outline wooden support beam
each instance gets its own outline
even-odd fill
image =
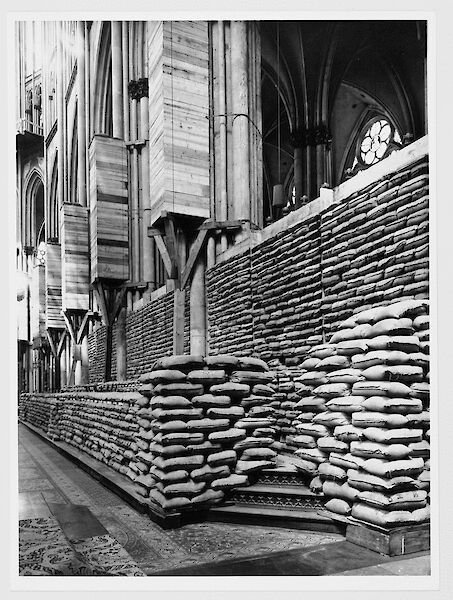
[[[226,220],[224,221],[206,221],[199,226],[198,230],[208,229],[207,230],[217,229],[219,230],[226,229],[238,229],[242,227],[245,221],[235,220]]]
[[[59,358],[61,354],[63,349],[64,342],[66,338],[67,333],[65,329],[64,331],[63,329],[62,334],[57,347],[57,355]]]
[[[77,344],[81,344],[82,338],[84,334],[85,329],[89,319],[92,315],[92,311],[87,311],[84,316],[77,333],[76,340],[77,338]]]
[[[181,289],[185,289],[184,288],[190,276],[196,261],[203,246],[206,240],[208,231],[207,229],[201,229],[198,233],[195,241],[191,248],[187,262],[181,277]]]
[[[73,324],[68,313],[68,311],[62,311],[63,316],[66,324],[67,329],[74,344],[77,343],[76,338],[76,336]]]
[[[106,325],[110,324],[109,323],[109,312],[107,308],[107,304],[105,295],[105,291],[101,280],[98,280],[93,283],[93,289],[95,293],[98,304],[101,310],[101,313]]]
[[[155,242],[160,254],[166,270],[169,277],[171,278],[172,270],[172,263],[170,255],[164,242],[162,234],[154,236]]]
[[[53,355],[53,356],[57,357],[57,352],[54,341],[48,329],[46,329],[46,333],[49,343],[51,351]]]
[[[122,306],[124,298],[126,292],[126,288],[127,287],[123,286],[118,290],[116,291],[116,295],[113,306],[110,316],[111,323],[113,323],[115,320]]]

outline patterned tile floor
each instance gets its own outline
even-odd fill
[[[190,524],[174,530],[164,530],[144,515],[138,512],[116,495],[86,473],[21,424],[19,430],[19,482],[20,534],[21,574],[30,574],[30,569],[35,568],[34,574],[50,573],[51,568],[48,563],[41,569],[31,566],[29,554],[39,561],[39,555],[29,550],[30,540],[34,536],[42,554],[40,527],[48,527],[56,531],[58,524],[49,507],[50,503],[85,505],[104,527],[110,538],[115,540],[142,572],[149,574],[155,574],[164,569],[185,567],[235,558],[247,557],[335,542],[343,538],[334,534],[324,534],[277,528],[216,523]],[[107,545],[104,553],[103,546],[106,541],[102,536],[93,536],[87,544],[80,540],[76,549],[73,540],[65,552],[84,549],[85,557],[78,555],[83,575],[83,567],[87,565],[87,552],[89,557],[89,568],[96,570],[111,552]],[[50,545],[50,555],[45,559],[52,565],[53,545]],[[58,544],[64,545],[64,534],[58,536]],[[61,574],[61,570],[57,564],[54,574]]]
[[[204,523],[190,524],[174,530],[165,530],[137,511],[24,426],[19,425],[19,566],[21,575],[106,575],[129,576],[157,575],[173,570],[178,574],[203,574],[216,575],[215,569],[227,568],[226,574],[248,574],[248,564],[260,557],[272,561],[274,555],[284,565],[286,555],[318,553],[322,561],[329,561],[329,554],[341,553],[341,544],[347,544],[341,536],[279,528],[217,523]],[[393,570],[379,566],[381,557],[372,552],[367,563],[353,562],[336,570],[348,574],[383,574],[405,574],[404,562],[408,567],[411,559],[402,560]],[[429,557],[418,557],[419,562],[417,566],[419,574],[429,574]],[[328,570],[319,569],[314,573],[283,572],[277,574],[331,574]],[[264,565],[263,571],[253,574],[268,574]]]

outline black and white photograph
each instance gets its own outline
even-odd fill
[[[432,421],[430,396],[437,409],[436,369],[430,368],[436,302],[433,281],[432,209],[435,202],[430,86],[434,26],[430,15],[407,11],[374,18],[362,13],[306,15],[239,19],[134,17],[72,15],[16,13],[10,24],[11,88],[7,91],[14,111],[15,193],[11,202],[15,277],[12,354],[16,390],[12,407],[17,436],[17,510],[11,526],[17,530],[16,575],[32,589],[41,582],[103,581],[105,577],[136,578],[171,581],[250,578],[314,578],[381,583],[411,581],[422,590],[437,568],[431,516],[437,509],[437,485],[431,501],[431,431],[437,449],[437,411]]]

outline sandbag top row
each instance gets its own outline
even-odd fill
[[[354,315],[340,324],[340,329],[347,328],[352,328],[361,324],[374,324],[381,320],[388,319],[415,318],[420,315],[429,314],[429,301],[424,299],[418,300],[415,299],[411,300],[406,300],[390,304],[389,305],[365,310]]]
[[[248,370],[262,373],[269,371],[268,365],[261,359],[254,357],[237,357],[229,355],[220,355],[204,357],[200,355],[175,355],[163,357],[157,360],[154,364],[150,372],[161,371],[179,371],[185,374],[191,371],[213,370],[224,370],[230,372],[233,370]],[[139,378],[142,383],[144,378]],[[146,374],[149,382],[149,374]]]

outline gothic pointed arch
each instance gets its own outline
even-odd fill
[[[36,249],[40,241],[44,240],[43,234],[45,217],[44,198],[44,187],[42,174],[38,169],[34,168],[30,173],[25,183],[25,216],[26,220],[25,229],[25,245],[30,247]]]

